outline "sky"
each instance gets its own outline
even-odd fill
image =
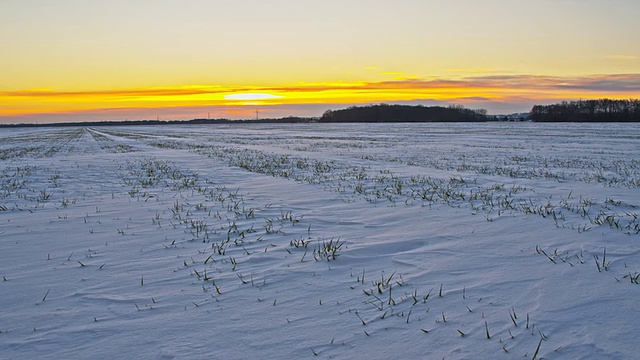
[[[103,120],[223,118],[244,119],[258,117],[321,116],[324,111],[356,105],[386,103],[437,105],[459,104],[469,108],[487,109],[490,115],[529,111],[534,104],[607,97],[619,99],[640,98],[639,0],[449,0],[325,0],[321,1],[277,0],[55,0],[0,0],[0,123],[10,123]]]

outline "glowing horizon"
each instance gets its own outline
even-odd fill
[[[102,119],[145,118],[188,119],[198,117],[252,118],[257,106],[264,117],[301,116],[320,116],[325,110],[370,103],[459,104],[471,108],[485,108],[491,113],[526,112],[535,104],[591,98],[640,98],[640,52],[631,46],[640,27],[633,14],[640,13],[640,2],[629,0],[613,0],[616,6],[596,3],[585,6],[567,1],[544,4],[519,3],[503,0],[479,3],[469,0],[444,3],[433,0],[388,2],[371,0],[364,7],[355,0],[314,3],[278,0],[269,5],[253,0],[244,4],[191,0],[182,3],[167,1],[133,3],[123,0],[96,0],[84,5],[73,1],[7,0],[0,4],[0,39],[4,48],[0,63],[0,122],[60,121],[66,117],[73,121]]]

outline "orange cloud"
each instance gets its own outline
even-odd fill
[[[80,97],[103,96],[125,97],[130,96],[166,96],[171,95],[176,96],[221,93],[225,93],[234,90],[214,87],[186,86],[184,87],[151,88],[139,89],[109,90],[87,91],[57,91],[46,89],[25,90],[13,91],[0,91],[0,96],[31,97]]]
[[[640,98],[640,74],[603,74],[578,77],[568,77],[525,75],[492,75],[428,79],[406,78],[388,81],[374,81],[319,83],[303,83],[279,86],[236,86],[232,87],[197,85],[174,87],[159,87],[136,89],[116,89],[81,91],[25,90],[0,91],[0,117],[18,117],[24,115],[87,112],[94,113],[102,111],[106,114],[117,109],[122,113],[127,111],[138,114],[134,109],[143,109],[145,114],[171,109],[186,108],[215,108],[234,107],[230,114],[235,114],[243,106],[288,106],[292,109],[297,105],[359,104],[381,102],[403,102],[424,100],[468,104],[480,106],[487,103],[502,104],[516,104],[526,112],[533,104],[554,101],[605,97],[614,98]],[[238,98],[239,94],[254,94],[252,99]],[[268,94],[268,96],[254,96],[256,94]]]

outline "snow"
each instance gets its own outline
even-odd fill
[[[640,130],[637,124],[566,124],[490,123],[482,124],[241,124],[237,125],[2,129],[0,138],[0,357],[9,359],[42,358],[147,359],[200,358],[422,358],[633,359],[640,351],[636,338],[640,317],[637,307],[640,260],[638,209],[640,205]]]

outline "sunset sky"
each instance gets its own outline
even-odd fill
[[[360,104],[385,103],[439,105],[460,104],[470,108],[483,108],[494,114],[530,111],[532,105],[591,98],[640,98],[640,0],[455,0],[447,1],[425,0],[225,0],[0,0],[0,123],[141,119],[252,118],[258,109],[260,117],[319,116],[326,110]]]

